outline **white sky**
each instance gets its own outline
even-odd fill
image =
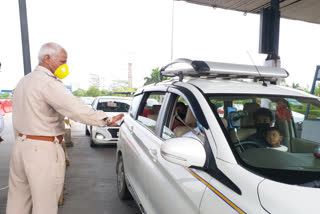
[[[103,76],[111,83],[112,80],[127,80],[127,64],[130,58],[133,63],[133,87],[140,87],[145,82],[143,78],[150,75],[153,68],[160,67],[170,62],[171,52],[171,26],[172,0],[124,0],[120,1],[90,0],[27,0],[27,8],[32,69],[38,64],[37,57],[40,46],[47,42],[56,42],[65,47],[68,53],[68,64],[71,74],[63,81],[67,84],[72,84],[74,89],[78,87],[85,89],[89,86],[89,74],[94,73]],[[247,52],[249,52],[257,65],[263,65],[266,55],[258,54],[259,26],[260,20],[258,15],[248,14],[244,17],[243,13],[205,7],[179,1],[174,3],[174,32],[173,59],[182,58],[201,59],[214,61],[252,64]],[[304,22],[281,19],[280,30],[280,43],[279,52],[282,66],[289,71],[290,76],[287,80],[290,85],[293,81],[305,87],[311,85],[316,67],[320,62],[318,51],[320,47],[320,26]],[[0,5],[0,60],[2,67],[0,74],[0,89],[12,89],[23,75],[23,64],[19,16],[18,1],[1,0]]]

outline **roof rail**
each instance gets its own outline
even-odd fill
[[[252,79],[256,81],[261,80],[269,81],[274,83],[280,78],[285,78],[289,76],[289,73],[285,69],[272,67],[262,66],[248,65],[227,63],[215,62],[203,61],[186,59],[182,58],[183,59],[178,59],[165,66],[160,69],[160,78],[162,82],[163,76],[171,77],[178,76],[181,82],[184,76],[199,77],[219,78],[234,79]],[[173,67],[179,65],[182,67],[176,68]]]

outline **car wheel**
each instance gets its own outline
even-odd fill
[[[123,161],[122,156],[119,156],[119,159],[117,165],[117,189],[118,195],[121,200],[127,200],[132,199],[132,197],[128,189],[125,179],[125,175]]]
[[[86,136],[90,136],[90,131],[89,133],[88,128],[89,127],[85,126],[85,132]]]
[[[98,145],[94,143],[92,133],[92,129],[91,127],[90,141],[90,147],[95,147]]]

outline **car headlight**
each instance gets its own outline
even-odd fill
[[[101,140],[105,138],[102,134],[96,134],[96,139]]]

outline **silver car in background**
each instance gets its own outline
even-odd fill
[[[120,114],[118,113],[122,113],[126,114],[129,110],[132,99],[132,98],[125,97],[105,96],[99,96],[94,100],[92,104],[92,108],[95,110],[101,110],[105,112],[111,117]],[[119,126],[112,127],[106,126],[102,127],[86,125],[86,135],[91,137],[90,138],[90,147],[94,147],[99,144],[104,144],[117,143],[118,139],[118,135],[120,123],[119,122]]]

